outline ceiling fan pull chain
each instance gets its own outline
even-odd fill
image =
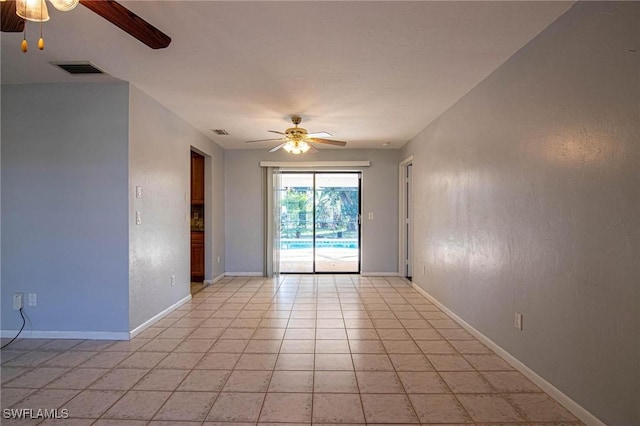
[[[41,27],[41,32],[40,37],[38,41],[38,47],[40,51],[44,50],[45,44],[44,40],[42,36],[42,29]],[[42,28],[42,23],[40,25]]]
[[[40,37],[38,41],[38,49],[42,51],[43,50],[44,50],[45,45],[43,37],[43,21],[40,21]],[[43,6],[44,2],[43,0],[40,4],[40,15],[42,19],[43,13]]]
[[[21,43],[21,49],[23,53],[26,53],[28,50],[28,43],[26,39],[26,29],[27,31],[26,19],[24,23],[23,35],[23,39]],[[26,3],[25,1],[25,15],[26,13]]]

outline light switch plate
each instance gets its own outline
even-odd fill
[[[136,225],[141,225],[142,223],[142,219],[141,212],[136,212]]]
[[[136,198],[141,199],[142,199],[142,190],[143,190],[142,186],[136,186]]]
[[[517,312],[515,314],[515,319],[514,324],[515,328],[521,331],[522,331],[523,327],[522,321],[523,319],[523,315]]]

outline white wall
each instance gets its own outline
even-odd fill
[[[414,155],[415,210],[423,219],[415,221],[415,282],[430,294],[603,421],[612,425],[639,424],[640,342],[640,215],[639,54],[640,2],[579,2],[407,145],[402,156]],[[524,329],[520,332],[513,327],[515,310],[524,315]]]
[[[85,336],[104,337],[125,336],[128,331],[128,253],[127,193],[128,88],[126,84],[45,84],[18,86],[2,86],[2,267],[1,275],[2,330],[18,330],[22,319],[11,307],[13,292],[37,293],[37,307],[24,306],[29,319],[27,330],[49,333],[62,332],[78,332]]]
[[[207,268],[205,280],[222,274],[224,262],[224,211],[222,206],[224,181],[223,150],[217,145],[136,87],[130,86],[129,200],[130,306],[130,328],[133,329],[190,294],[190,152],[193,147],[207,157],[208,168],[205,185],[208,189],[205,198],[207,233]],[[143,186],[143,198],[138,200],[135,196],[136,186]],[[142,212],[142,225],[136,225],[136,212]],[[171,286],[171,275],[176,275],[176,284]],[[218,256],[222,257],[220,264],[214,261]]]
[[[226,271],[234,273],[244,272],[263,273],[264,239],[264,226],[263,173],[259,165],[260,161],[344,161],[371,160],[371,167],[363,168],[362,193],[362,273],[374,272],[397,273],[398,221],[398,174],[399,150],[322,150],[315,154],[306,154],[296,157],[281,150],[275,153],[259,150],[237,150],[225,152],[226,190],[225,198],[226,214]],[[367,212],[374,212],[374,221],[367,220]]]

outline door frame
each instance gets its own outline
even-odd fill
[[[399,213],[398,217],[399,221],[399,229],[398,268],[398,274],[403,277],[413,277],[415,263],[413,257],[414,249],[414,228],[413,224],[414,220],[413,203],[414,199],[413,188],[413,154],[399,163]]]
[[[189,220],[190,226],[190,277],[189,275],[190,282],[199,281],[205,282],[211,267],[210,262],[210,255],[211,245],[208,240],[210,226],[210,219],[208,218],[210,198],[207,193],[209,186],[207,183],[207,172],[210,173],[207,154],[193,147],[190,147],[190,183],[189,206],[189,218],[191,218],[193,206],[192,202],[193,192],[193,172],[194,174],[193,161],[194,155],[202,158],[202,191],[203,199],[202,207],[203,211],[204,229],[202,233],[203,248],[202,253],[203,258],[202,273],[202,280],[198,279],[194,280],[193,269],[193,241],[191,237],[193,231],[191,229],[191,220]]]

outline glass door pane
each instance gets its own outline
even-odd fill
[[[359,217],[360,213],[360,173],[325,173],[317,172],[315,182],[315,272],[345,272],[360,273],[360,243],[359,239],[360,233]]]
[[[314,273],[313,238],[314,227],[313,223],[314,205],[313,197],[314,177],[313,173],[281,173],[280,180],[280,269],[281,273]]]

